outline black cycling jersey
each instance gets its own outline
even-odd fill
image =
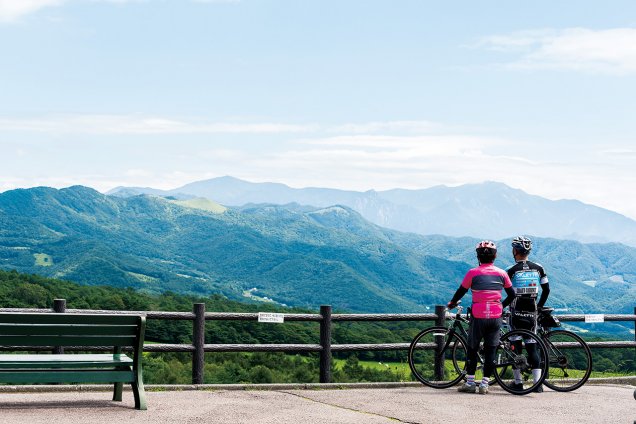
[[[536,327],[537,311],[537,307],[542,307],[547,299],[550,290],[547,276],[542,266],[536,263],[527,261],[519,261],[513,266],[507,270],[515,291],[515,297],[510,304],[511,314],[510,323],[513,328],[524,328],[534,332]],[[540,286],[541,288],[541,296],[537,305],[537,297]]]
[[[525,261],[518,261],[517,263],[507,270],[507,272],[512,282],[513,287],[517,296],[526,296],[537,297],[539,286],[543,289],[545,284],[548,284],[548,278],[542,266],[536,263],[527,260]]]

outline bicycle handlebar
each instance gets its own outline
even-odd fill
[[[459,306],[461,305],[461,300],[458,300],[453,306],[449,307],[448,305],[450,305],[450,301],[446,308],[448,310],[455,309],[456,307],[459,311],[460,310],[464,307]]]

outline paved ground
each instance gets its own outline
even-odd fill
[[[279,389],[275,390],[204,390],[151,392],[147,393],[148,411],[135,411],[131,392],[124,392],[124,402],[111,402],[109,393],[80,391],[32,393],[0,393],[0,423],[50,424],[57,423],[221,423],[225,424],[244,423],[302,424],[307,423],[373,424],[378,423],[458,423],[473,422],[496,423],[636,423],[636,403],[633,386],[609,385],[588,385],[572,393],[559,393],[547,390],[543,393],[520,396],[511,395],[495,387],[489,395],[461,394],[452,389],[438,390],[420,387],[326,390]]]

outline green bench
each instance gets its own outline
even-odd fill
[[[146,410],[146,402],[142,376],[141,360],[145,329],[145,317],[136,315],[77,314],[67,313],[1,313],[0,315],[0,347],[14,351],[28,351],[30,347],[91,347],[104,346],[113,347],[112,353],[100,354],[74,354],[68,353],[54,354],[48,353],[0,354],[0,383],[12,384],[53,383],[114,383],[113,401],[122,401],[123,383],[131,383],[136,409]],[[121,352],[123,348],[133,348],[132,358]]]

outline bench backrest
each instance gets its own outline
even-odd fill
[[[133,347],[137,349],[142,346],[145,328],[145,317],[136,315],[84,314],[62,313],[4,313],[0,314],[0,346],[96,346]]]

